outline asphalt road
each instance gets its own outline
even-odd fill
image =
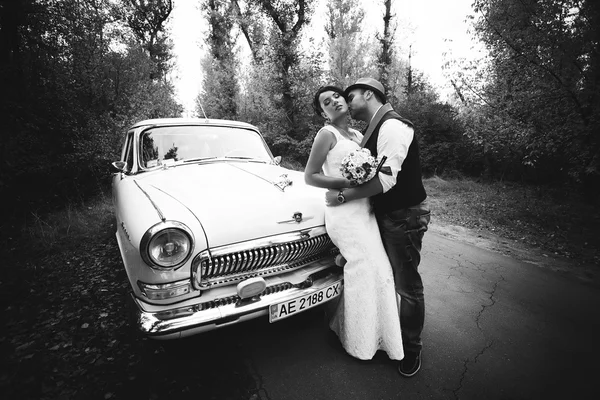
[[[115,244],[90,243],[85,252],[54,255],[22,271],[33,281],[44,284],[36,290],[15,285],[26,297],[7,308],[7,327],[1,341],[3,371],[0,378],[1,399],[128,399],[276,400],[343,399],[600,399],[600,281],[594,267],[583,271],[532,253],[522,254],[512,245],[491,246],[476,236],[459,241],[443,236],[452,234],[440,229],[426,234],[421,269],[425,281],[426,317],[422,371],[408,380],[398,374],[395,363],[379,352],[372,361],[360,361],[348,356],[326,325],[322,307],[270,325],[267,317],[181,340],[161,342],[142,337],[125,322],[126,307],[122,299],[128,287]],[[513,257],[485,249],[498,248]],[[67,259],[66,268],[54,265]]]
[[[426,326],[424,332],[423,368],[417,376],[406,380],[397,373],[395,363],[379,352],[372,361],[360,361],[348,356],[326,327],[322,309],[311,310],[293,318],[270,324],[265,320],[258,320],[185,340],[185,348],[214,344],[209,358],[225,354],[230,357],[231,373],[245,376],[234,381],[247,387],[250,399],[292,400],[321,399],[571,399],[600,398],[600,347],[599,288],[553,271],[466,244],[455,242],[431,232],[426,236],[421,267],[426,287]],[[210,398],[219,398],[218,390],[212,387]],[[223,388],[223,399],[228,397],[229,388]]]

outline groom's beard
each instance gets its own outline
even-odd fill
[[[349,112],[352,119],[359,120],[367,122],[365,118],[364,117],[364,112],[361,112],[361,110],[356,110],[350,109]]]

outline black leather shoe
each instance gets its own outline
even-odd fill
[[[403,360],[401,360],[398,369],[400,374],[405,377],[411,377],[415,375],[420,369],[421,365],[421,351],[417,352],[406,352]]]

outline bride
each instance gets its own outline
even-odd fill
[[[391,360],[400,360],[404,357],[398,309],[392,270],[381,240],[376,220],[370,209],[369,199],[364,198],[339,205],[335,207],[326,207],[325,220],[327,231],[332,241],[339,249],[346,262],[344,269],[344,289],[336,310],[330,322],[330,327],[338,336],[345,350],[351,355],[362,360],[370,360],[379,349],[385,351]],[[342,159],[351,151],[359,148],[362,137],[360,133],[348,126],[348,107],[341,88],[333,86],[324,86],[317,91],[314,98],[313,106],[317,114],[329,120],[329,124],[320,129],[316,135],[305,171],[306,184],[329,189],[343,189],[351,186],[350,181],[343,177],[340,170]]]

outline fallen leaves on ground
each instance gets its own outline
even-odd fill
[[[0,334],[0,347],[2,351],[0,382],[0,399],[69,400],[114,399],[193,399],[197,398],[247,400],[255,388],[255,384],[242,361],[246,351],[238,345],[235,338],[228,338],[228,333],[216,335],[226,343],[227,347],[212,344],[206,348],[199,347],[203,340],[188,339],[171,342],[155,341],[144,337],[134,330],[129,319],[126,298],[129,292],[129,285],[113,233],[114,227],[106,226],[99,230],[111,232],[74,243],[66,241],[47,254],[15,252],[6,260],[0,295],[5,305],[4,314],[5,327]],[[190,349],[189,340],[194,340],[194,347]]]

